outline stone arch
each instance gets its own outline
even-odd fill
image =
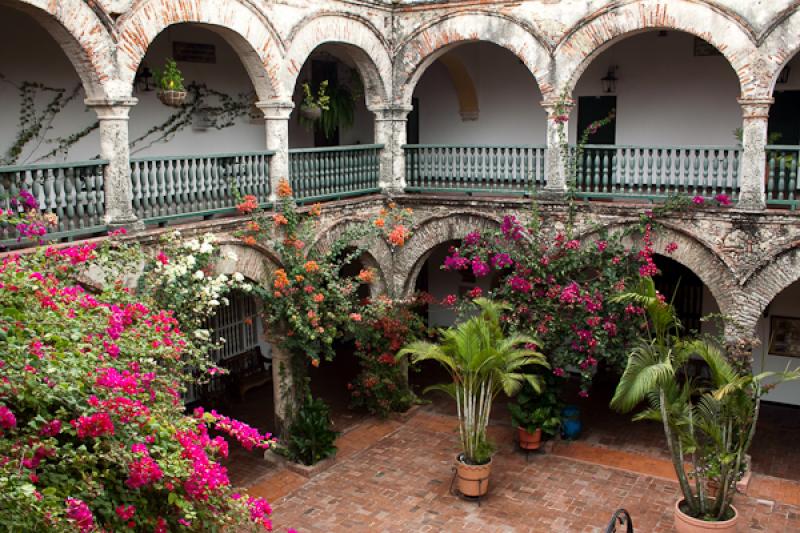
[[[653,246],[655,253],[670,258],[693,272],[708,288],[719,307],[722,314],[728,316],[736,316],[738,284],[733,273],[727,264],[719,257],[717,253],[695,236],[681,228],[668,224],[662,224],[653,234]],[[603,227],[610,232],[614,232],[636,227],[638,222],[632,221],[628,223],[618,223]],[[624,240],[626,245],[641,245],[641,238],[631,235]],[[666,246],[671,243],[676,243],[679,247],[670,254],[665,253]],[[588,240],[600,230],[592,230],[583,235],[583,239]]]
[[[290,40],[281,77],[283,85],[290,93],[294,90],[300,71],[312,52],[321,45],[331,43],[342,45],[356,66],[363,81],[368,107],[378,107],[386,104],[391,87],[392,64],[387,44],[378,30],[369,21],[354,15],[340,13],[336,14],[323,12],[303,20],[290,32]]]
[[[392,297],[390,278],[392,272],[393,258],[392,249],[384,239],[375,238],[364,244],[365,248],[363,258],[369,267],[374,269],[378,275],[378,279],[371,285],[374,294],[385,294]],[[319,236],[309,247],[309,253],[323,253],[329,249],[331,245],[349,229],[369,221],[365,219],[352,217],[338,220],[318,231]]]
[[[423,221],[412,229],[412,236],[395,256],[394,268],[395,290],[399,297],[408,298],[412,295],[416,280],[425,262],[437,246],[450,241],[462,239],[470,232],[491,229],[496,229],[500,227],[502,220],[482,213],[469,211],[461,211],[432,217]]]
[[[168,26],[181,23],[197,23],[223,37],[238,55],[250,78],[260,101],[269,100],[285,94],[278,76],[280,68],[282,45],[275,31],[264,15],[247,2],[236,0],[221,2],[214,0],[190,0],[183,2],[173,2],[167,6],[160,0],[144,0],[123,16],[118,23],[120,29],[119,42],[120,80],[131,90],[135,74],[151,43]]]
[[[215,262],[215,274],[223,274],[230,275],[238,271],[252,282],[268,289],[274,272],[280,265],[278,258],[268,249],[260,245],[252,246],[244,245],[240,240],[232,239],[221,239],[216,243],[219,247],[219,260]]]
[[[783,251],[774,257],[759,270],[753,273],[741,287],[737,317],[745,332],[750,333],[754,331],[758,320],[767,307],[781,292],[800,279],[800,242],[796,242],[793,247]]]
[[[735,71],[739,80],[742,97],[756,97],[764,94],[763,77],[759,75],[757,66],[759,55],[752,32],[737,18],[717,7],[701,2],[690,0],[675,0],[667,3],[644,0],[635,0],[622,3],[616,3],[581,20],[563,35],[557,44],[553,55],[556,67],[555,84],[560,94],[571,94],[580,76],[594,59],[606,49],[628,36],[650,30],[671,29],[691,34],[706,40],[720,51]]]
[[[778,77],[786,64],[800,52],[800,11],[794,6],[785,11],[773,22],[759,48],[762,53],[764,69],[764,81],[766,92],[765,97],[771,97]]]
[[[81,0],[67,0],[56,2],[44,0],[0,0],[0,6],[13,8],[31,16],[50,34],[59,45],[73,66],[81,81],[87,99],[117,98],[127,96],[130,92],[124,93],[119,86],[115,85],[116,71],[114,59],[115,43],[113,38],[98,16],[86,2]]]
[[[520,59],[532,74],[545,98],[552,92],[551,77],[551,57],[544,39],[538,36],[535,30],[507,16],[482,12],[468,13],[463,12],[445,16],[430,24],[419,29],[401,44],[396,55],[395,90],[395,98],[400,105],[410,106],[413,93],[418,82],[429,66],[442,55],[460,43],[482,41],[492,43],[508,50]]]

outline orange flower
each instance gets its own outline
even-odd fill
[[[292,196],[293,192],[291,187],[288,181],[284,177],[279,182],[277,190],[277,195],[281,198],[287,198]]]
[[[402,224],[398,224],[390,233],[388,237],[389,242],[394,246],[403,246],[409,235],[408,231]]]
[[[381,218],[379,218],[375,220],[374,225],[379,228],[383,228],[385,224],[385,221]]]
[[[275,214],[273,217],[274,224],[277,226],[284,225],[288,224],[288,220],[286,218],[283,214]]]
[[[243,322],[244,322],[245,325],[251,326],[253,323],[253,322],[252,318],[248,317],[246,317]]]
[[[256,239],[252,236],[248,236],[243,237],[243,241],[246,245],[253,246],[256,244]]]
[[[280,291],[276,291],[275,290],[274,295],[276,298],[280,298],[282,297],[282,293]]]
[[[304,281],[305,277],[301,275],[297,275],[296,274],[295,279],[298,283]]]
[[[390,209],[394,209],[396,208],[396,204],[395,202],[391,202],[388,204],[388,208]]]
[[[313,296],[313,301],[317,303],[320,303],[324,301],[324,295],[320,293],[318,293]]]
[[[249,231],[257,232],[261,229],[259,224],[255,221],[248,221],[247,225],[246,226]]]
[[[313,273],[319,271],[319,266],[316,261],[309,261],[305,263],[304,268],[307,273]]]
[[[289,285],[289,280],[284,269],[277,269],[274,274],[275,278],[273,284],[275,289],[283,289]]]
[[[312,358],[311,362],[312,366],[317,367],[320,365],[319,360],[315,358]]]
[[[320,203],[317,203],[313,204],[309,212],[311,216],[320,216],[322,211],[322,207]]]
[[[368,284],[374,282],[374,272],[370,269],[365,269],[360,271],[357,277],[361,282]]]
[[[238,211],[243,214],[247,214],[253,211],[258,208],[258,203],[257,198],[253,195],[245,195],[242,202],[236,206]]]

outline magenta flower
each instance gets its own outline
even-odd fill
[[[519,276],[514,276],[510,281],[510,285],[513,290],[517,292],[526,293],[530,292],[531,288],[531,285],[526,279]]]
[[[478,258],[474,258],[472,261],[472,268],[473,274],[477,277],[484,277],[490,273],[490,267],[484,262]]]
[[[474,246],[480,242],[480,232],[474,231],[465,236],[463,241],[466,246]]]
[[[703,205],[705,201],[704,197],[699,195],[698,195],[694,197],[693,196],[692,202],[696,205]]]
[[[727,206],[731,205],[731,201],[729,197],[725,194],[717,194],[714,198],[719,204],[723,206]]]
[[[8,430],[15,428],[17,423],[15,415],[4,405],[0,405],[0,428]]]
[[[669,242],[665,247],[665,253],[670,254],[677,250],[678,246],[676,242]]]
[[[94,520],[93,515],[87,504],[81,500],[72,498],[67,498],[66,501],[67,509],[66,514],[69,519],[75,522],[75,524],[81,532],[86,532],[91,531],[94,527]]]
[[[513,261],[510,256],[506,253],[499,253],[492,256],[491,263],[495,268],[500,269],[507,267],[513,266]]]

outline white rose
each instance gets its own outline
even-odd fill
[[[252,288],[250,284],[244,284],[239,288],[243,291],[245,292],[249,292],[253,289]]]
[[[195,251],[199,250],[200,246],[200,244],[196,239],[192,239],[186,243],[186,247],[193,251]]]
[[[220,285],[224,284],[228,281],[228,277],[224,274],[220,274],[216,280],[215,279],[216,285]]]
[[[205,254],[211,253],[213,251],[213,247],[210,243],[206,242],[204,242],[200,247],[199,249],[200,253]]]
[[[185,258],[185,260],[186,262],[189,267],[193,267],[196,263],[195,257],[192,255],[190,255]]]
[[[218,300],[214,299],[213,299],[209,301],[209,306],[215,307],[220,305],[220,303]]]
[[[194,335],[197,338],[201,340],[207,340],[210,338],[210,334],[208,330],[204,329],[195,330]]]
[[[235,272],[232,276],[234,281],[239,282],[239,283],[243,282],[245,278],[244,277],[241,273],[237,272]]]
[[[198,270],[194,273],[193,277],[198,280],[203,280],[205,276],[204,272],[202,270]]]

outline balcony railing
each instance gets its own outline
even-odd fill
[[[586,198],[623,198],[627,197],[656,199],[678,194],[713,196],[720,193],[735,196],[739,189],[739,163],[741,151],[739,147],[712,146],[692,147],[600,145],[587,145],[576,160],[576,188],[579,196]]]
[[[411,192],[422,191],[440,191],[447,192],[525,194],[544,185],[545,181],[544,163],[545,159],[545,147],[526,145],[438,145],[404,145],[406,161],[406,190]]]
[[[767,206],[787,206],[791,209],[796,209],[800,203],[800,195],[798,179],[798,160],[800,156],[800,146],[769,145],[767,149],[767,158],[765,174]]]
[[[208,217],[232,212],[236,206],[235,188],[242,195],[253,195],[263,204],[267,204],[270,193],[269,159],[273,151],[188,156],[163,156],[131,158],[131,177],[133,192],[133,207],[137,217],[147,223],[164,223],[171,220],[192,217]]]
[[[107,163],[104,159],[84,162],[44,164],[0,167],[0,206],[4,211],[15,210],[21,214],[24,210],[24,206],[12,206],[12,200],[23,190],[29,191],[37,199],[40,211],[44,213],[52,213],[58,216],[58,225],[48,230],[48,239],[70,238],[99,232],[105,230],[104,215],[104,174]],[[16,241],[18,236],[14,227],[0,227],[0,241]]]
[[[291,184],[295,199],[300,203],[321,200],[326,200],[376,192],[380,190],[380,155],[383,145],[374,144],[368,145],[343,146],[327,148],[293,149],[289,150]]]

